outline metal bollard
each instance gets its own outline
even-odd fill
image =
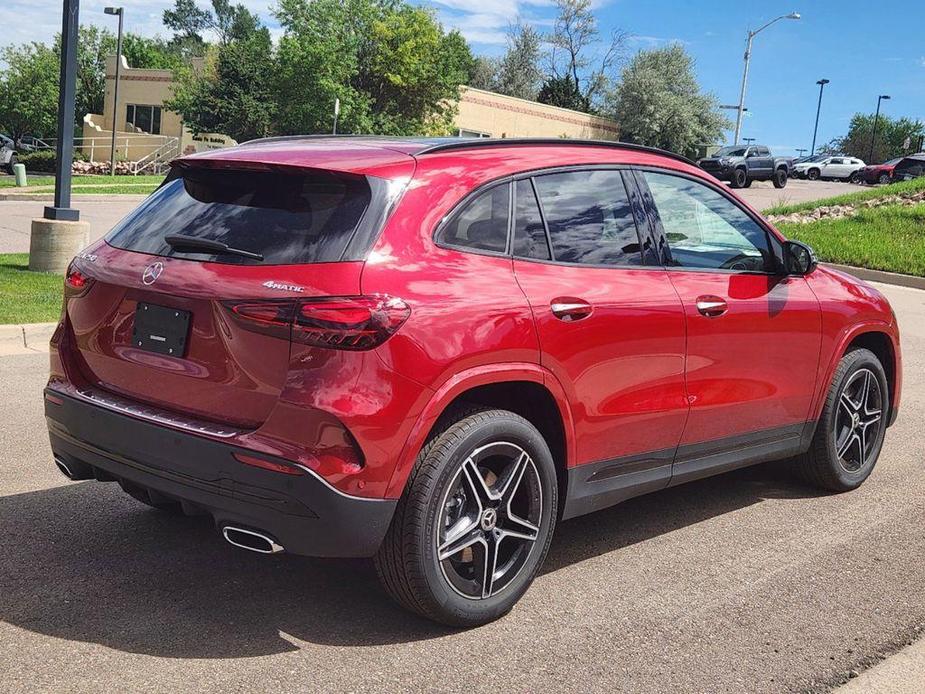
[[[23,187],[27,186],[27,179],[25,165],[18,163],[13,166],[13,171],[15,178],[15,185],[18,187]]]

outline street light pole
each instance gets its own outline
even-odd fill
[[[824,86],[830,82],[830,80],[822,78],[816,82],[820,87],[815,121],[814,132],[810,156],[814,155],[816,141],[817,135],[819,118],[821,109],[821,104]]]
[[[44,218],[51,220],[79,221],[79,211],[70,207],[71,199],[71,170],[73,158],[73,143],[76,85],[77,59],[77,43],[79,20],[79,0],[63,0],[63,11],[57,123],[56,166],[54,205],[44,207]]]
[[[754,37],[762,31],[782,19],[788,19],[799,20],[801,16],[799,13],[793,12],[786,15],[782,15],[768,22],[754,31],[748,31],[746,50],[744,56],[744,71],[741,86],[739,103],[737,109],[737,115],[734,136],[734,144],[738,144],[741,130],[743,113],[745,110],[745,99],[750,60],[752,46]]]
[[[118,98],[122,57],[123,22],[124,12],[124,8],[120,7],[105,7],[104,12],[108,15],[118,15],[117,51],[116,56],[115,77],[113,95],[113,117],[111,137],[111,168],[110,175],[115,177],[116,171],[116,139],[119,108]]]
[[[881,102],[883,100],[888,100],[892,97],[888,95],[879,95],[876,109],[871,138],[870,152],[867,163],[869,164],[873,164],[875,141]]]

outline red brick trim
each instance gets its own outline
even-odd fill
[[[509,104],[471,96],[467,93],[460,99],[462,101],[506,111],[549,119],[580,126],[584,126],[619,134],[619,127],[615,124],[608,123],[596,117],[588,115],[588,121],[577,117],[571,117],[552,112],[543,111],[518,105]]]

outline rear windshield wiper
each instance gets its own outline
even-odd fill
[[[201,250],[234,255],[260,261],[265,258],[262,254],[242,249],[232,248],[225,243],[220,241],[184,235],[175,234],[165,236],[166,243],[175,249],[185,249],[193,251]]]

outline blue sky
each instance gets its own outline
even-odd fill
[[[791,154],[796,147],[810,147],[820,77],[832,80],[825,90],[818,142],[824,142],[845,132],[851,116],[858,111],[873,112],[878,94],[892,95],[882,110],[893,117],[904,116],[925,120],[925,2],[891,2],[887,0],[723,0],[598,0],[596,10],[603,35],[617,27],[632,35],[630,51],[681,41],[694,58],[701,87],[716,94],[722,103],[737,103],[746,32],[783,13],[801,12],[802,20],[779,22],[755,38],[747,99],[750,115],[744,120],[743,137],[756,137],[782,154]],[[551,0],[499,0],[481,3],[471,0],[420,0],[420,4],[432,6],[445,26],[461,29],[477,53],[500,54],[504,49],[504,29],[519,16],[547,32],[555,14]],[[0,0],[0,26],[4,27],[2,43],[49,40],[60,27],[61,0]],[[172,0],[124,0],[127,29],[147,35],[165,34],[159,19],[164,8],[173,4]],[[81,0],[81,22],[115,26],[101,9],[115,0]],[[259,13],[273,30],[278,27],[270,12],[274,0],[242,0],[252,10]]]

